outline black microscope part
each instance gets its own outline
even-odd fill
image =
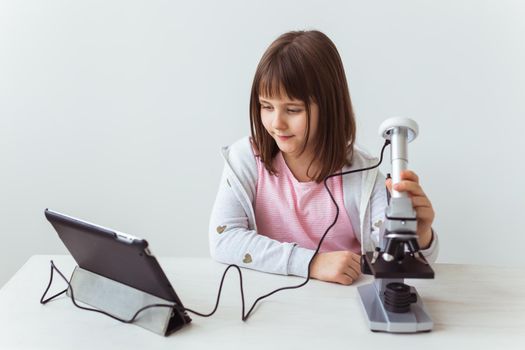
[[[401,261],[396,260],[388,262],[383,259],[380,252],[376,250],[375,254],[379,254],[374,263],[371,262],[374,260],[374,252],[368,252],[361,257],[361,271],[365,274],[374,275],[375,278],[406,278],[429,279],[434,279],[434,272],[423,256],[416,258],[414,255],[406,254]]]
[[[396,313],[405,313],[410,311],[410,304],[417,302],[417,294],[411,293],[410,286],[403,283],[395,282],[391,283],[387,284],[384,293],[384,304],[386,309],[391,312]]]

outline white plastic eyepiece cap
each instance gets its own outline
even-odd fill
[[[419,132],[418,124],[413,120],[409,118],[398,117],[394,117],[386,120],[380,125],[379,130],[379,135],[388,140],[391,140],[391,133],[394,128],[405,128],[409,131],[407,133],[408,135],[408,142],[413,141],[417,136]]]

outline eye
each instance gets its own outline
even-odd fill
[[[302,112],[302,110],[300,109],[288,109],[288,113],[293,114]]]
[[[261,105],[261,108],[267,110],[273,110],[273,107],[271,106],[265,105]]]

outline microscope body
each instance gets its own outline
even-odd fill
[[[366,313],[368,317],[371,330],[399,333],[408,333],[424,331],[431,331],[433,324],[415,288],[404,284],[404,278],[434,278],[434,272],[420,251],[417,237],[417,217],[410,198],[404,193],[393,190],[387,207],[379,246],[372,252],[368,252],[361,257],[361,268],[363,273],[375,276],[375,281],[371,284],[357,287]],[[407,150],[407,144],[416,137],[418,131],[417,124],[412,120],[404,118],[392,118],[384,122],[380,129],[380,134],[391,141],[391,152],[393,184],[400,182],[400,173],[407,168],[408,161]]]
[[[409,197],[404,197],[396,198],[392,197],[386,210],[379,247],[372,252],[368,252],[362,256],[361,263],[362,272],[366,274],[370,274],[377,278],[434,278],[434,272],[420,251],[419,244],[417,238],[417,226],[416,215]]]

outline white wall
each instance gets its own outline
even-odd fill
[[[525,4],[518,1],[268,1],[251,2],[243,1],[0,1],[0,238],[4,246],[0,258],[0,286],[33,254],[67,253],[42,212],[47,207],[149,239],[153,251],[160,256],[207,256],[207,223],[222,168],[219,148],[249,133],[248,100],[253,72],[264,50],[279,34],[292,29],[320,29],[331,37],[343,58],[358,119],[358,141],[377,155],[383,140],[376,135],[379,124],[390,116],[410,116],[419,122],[421,135],[410,147],[411,164],[433,202],[437,215],[435,225],[441,238],[440,262],[525,266],[525,258],[520,250],[525,244],[522,221],[525,199],[522,158],[525,98]],[[48,273],[48,266],[42,266],[42,273]]]

